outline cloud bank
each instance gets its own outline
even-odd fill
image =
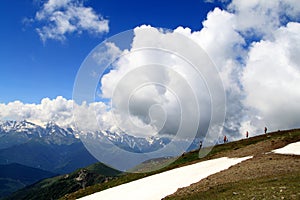
[[[248,130],[251,136],[262,133],[265,125],[271,130],[300,127],[300,121],[300,92],[298,88],[300,84],[300,27],[300,7],[297,0],[251,1],[232,0],[225,9],[216,8],[207,14],[207,18],[203,23],[203,29],[196,31],[192,31],[187,27],[179,27],[168,32],[149,26],[142,26],[134,28],[134,38],[130,48],[122,51],[112,44],[108,44],[111,55],[94,54],[94,58],[101,62],[105,60],[114,58],[123,53],[129,56],[116,62],[111,70],[102,77],[100,86],[102,98],[112,98],[120,112],[116,116],[120,119],[115,119],[105,103],[98,102],[74,106],[74,111],[82,113],[82,126],[100,128],[89,123],[89,117],[96,117],[102,130],[116,130],[119,126],[130,133],[141,132],[135,127],[141,127],[150,134],[159,129],[170,133],[176,131],[180,117],[177,99],[168,88],[177,87],[182,98],[187,97],[186,90],[180,89],[182,78],[189,81],[190,86],[198,88],[196,93],[201,101],[200,106],[202,115],[200,127],[205,127],[209,122],[210,104],[204,82],[198,82],[193,77],[193,71],[183,62],[165,54],[158,55],[147,52],[131,53],[147,43],[162,49],[174,48],[175,33],[181,34],[191,39],[202,47],[218,68],[226,93],[226,115],[224,127],[224,132],[234,139],[239,138]],[[58,96],[55,100],[43,99],[40,104],[24,104],[18,101],[7,104],[0,104],[0,119],[25,119],[45,121],[53,120],[62,125],[72,124],[72,100],[68,100]],[[136,91],[131,99],[129,116],[132,123],[128,122],[128,107],[124,107],[122,103],[122,95],[127,94],[131,85],[143,80],[154,80],[159,83],[164,83],[164,87],[152,85]],[[122,81],[124,74],[129,74],[140,66],[144,66],[150,60],[165,64],[180,73],[176,75],[165,69],[150,71],[146,68],[147,73],[141,73],[137,76]],[[41,18],[48,13],[55,13],[58,8],[70,3],[70,1],[49,1],[38,14]],[[67,24],[60,34],[54,37],[64,40],[64,34],[73,29],[71,24]],[[118,82],[124,83],[117,96],[113,96]],[[190,48],[180,47],[189,55]],[[188,109],[194,109],[186,105],[180,105]],[[53,21],[57,29],[58,21]],[[52,38],[46,34],[46,38]]]
[[[84,7],[82,0],[48,0],[42,5],[40,10],[36,14],[33,20],[38,23],[40,27],[36,29],[40,37],[44,42],[49,39],[62,41],[66,39],[66,35],[74,33],[80,34],[85,31],[92,34],[100,34],[108,32],[109,30],[108,20],[104,19],[101,15],[97,14],[91,7]]]

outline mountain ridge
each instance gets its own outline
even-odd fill
[[[165,146],[173,140],[172,136],[160,135],[151,136],[147,137],[139,137],[128,134],[124,132],[113,132],[106,130],[102,130],[91,132],[82,133],[82,132],[75,130],[71,127],[62,127],[51,121],[45,124],[45,126],[41,126],[25,120],[19,121],[0,121],[0,150],[3,146],[7,147],[7,145],[1,143],[1,137],[7,137],[11,140],[9,137],[13,135],[19,138],[15,140],[10,144],[20,144],[15,141],[20,141],[20,143],[24,143],[24,141],[28,141],[33,138],[46,138],[49,143],[60,144],[65,143],[69,140],[68,145],[81,137],[92,137],[92,139],[99,139],[101,140],[106,139],[115,145],[127,151],[137,153],[145,153],[155,151]],[[200,138],[195,138],[191,145],[187,151],[189,151],[198,148],[200,140]],[[181,142],[185,142],[183,138]]]

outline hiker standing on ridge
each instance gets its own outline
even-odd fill
[[[249,134],[247,130],[246,133],[246,138],[248,138]]]
[[[227,138],[225,134],[224,139],[224,143],[228,142],[227,141]]]
[[[267,127],[265,127],[264,129],[265,135],[267,132]]]
[[[199,150],[201,150],[202,146],[202,141],[200,141],[199,146]]]

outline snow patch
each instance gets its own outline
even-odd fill
[[[282,148],[273,150],[272,152],[280,154],[287,154],[300,155],[300,141],[298,142],[297,142],[289,144],[286,146]]]
[[[182,187],[186,187],[193,183],[195,183],[211,175],[226,169],[245,160],[252,158],[252,156],[247,157],[239,158],[229,158],[225,157],[201,162],[187,166],[171,170],[144,178],[131,182],[114,187],[85,197],[81,198],[83,200],[106,199],[122,199],[139,200],[141,199],[146,200],[150,200],[161,199],[169,195],[174,193],[177,189]]]

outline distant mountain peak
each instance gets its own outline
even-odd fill
[[[24,132],[28,134],[32,134],[35,132],[39,133],[41,128],[41,127],[31,122],[25,121],[27,120],[17,121],[13,120],[10,120],[6,121],[0,121],[0,132],[7,132],[5,133],[12,132]]]
[[[47,127],[58,126],[55,121],[50,121],[46,123],[45,126]]]
[[[51,136],[58,136],[62,137],[69,136],[73,136],[73,129],[69,128],[63,128],[58,125],[53,121],[49,121],[45,126],[41,126],[29,121],[25,120],[18,121],[14,120],[8,120],[6,121],[0,121],[0,133],[8,133],[6,134],[13,133],[18,133],[28,135],[36,136],[40,137]]]

